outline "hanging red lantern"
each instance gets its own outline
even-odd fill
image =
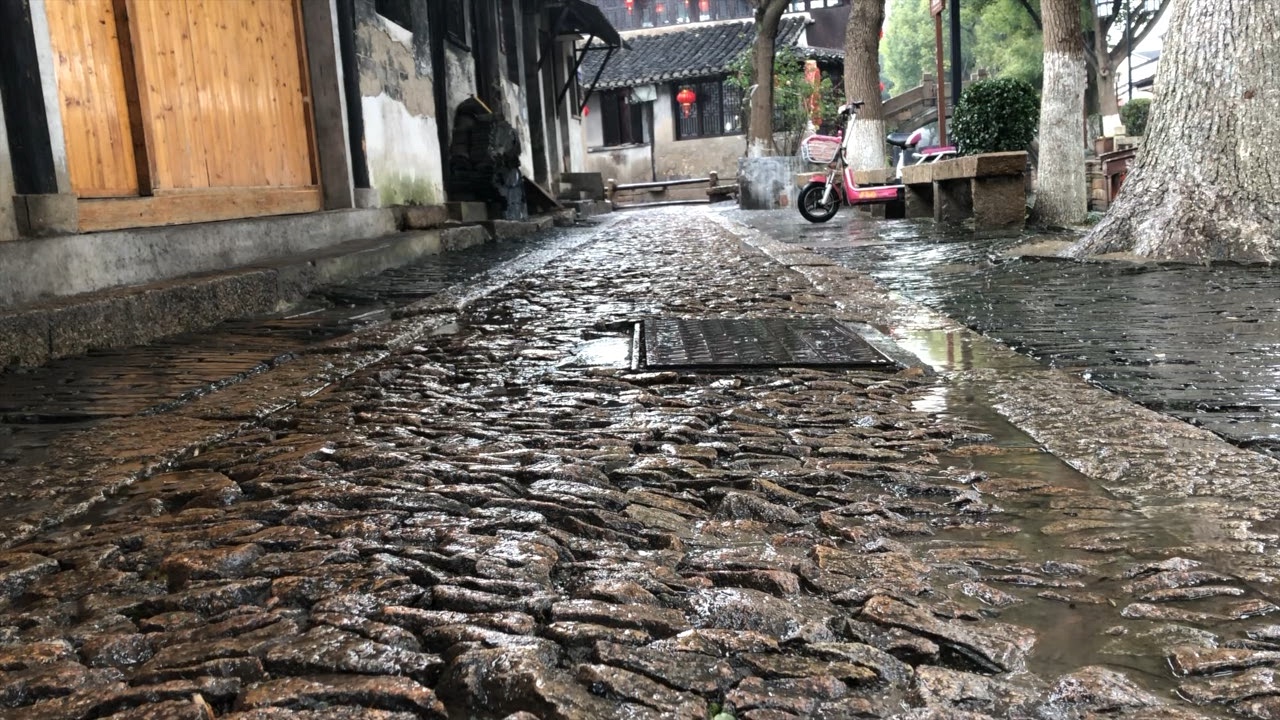
[[[710,4],[710,0],[699,0],[699,6],[700,12],[703,14],[709,13]]]
[[[688,119],[693,104],[696,102],[696,95],[691,88],[685,87],[677,94],[676,99],[682,110],[683,117]]]
[[[625,5],[626,9],[629,14],[633,12],[634,6],[634,0],[625,0]]]

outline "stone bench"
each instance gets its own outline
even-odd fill
[[[1020,230],[1024,225],[1026,210],[1025,179],[1027,152],[1005,152],[968,156],[933,163],[909,166],[903,169],[902,181],[906,188],[906,214],[908,218],[931,217],[940,222],[951,222],[974,218],[976,230]]]

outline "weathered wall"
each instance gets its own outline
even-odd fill
[[[631,147],[594,150],[586,154],[586,172],[598,172],[606,182],[611,178],[622,184],[652,181],[649,145]]]
[[[13,197],[15,192],[8,139],[3,110],[2,101],[0,99],[0,242],[16,239],[18,235],[17,230]]]
[[[441,154],[437,130],[429,39],[425,6],[415,6],[410,28],[404,28],[378,15],[374,10],[373,0],[355,0],[356,49],[364,127],[364,144],[371,184],[381,207],[396,204],[437,204],[445,201]]]
[[[656,101],[652,103],[652,114],[645,112],[646,124],[652,117],[653,127],[647,131],[655,144],[651,152],[649,145],[619,148],[603,148],[603,130],[599,98],[593,95],[589,102],[589,110],[583,134],[588,152],[585,162],[588,171],[599,172],[606,178],[615,178],[620,183],[646,182],[655,179],[706,177],[713,170],[726,180],[736,175],[738,160],[744,153],[745,141],[744,135],[676,140],[676,123],[670,86],[659,86]]]
[[[450,41],[445,41],[444,59],[445,63],[446,91],[447,112],[451,113],[463,102],[476,93],[477,84],[475,67],[473,59],[470,53],[454,45]]]
[[[745,135],[739,135],[681,140],[676,140],[676,124],[671,85],[659,86],[654,111],[655,163],[657,178],[705,177],[713,170],[722,178],[731,178],[736,174],[738,158],[743,157],[745,150]]]

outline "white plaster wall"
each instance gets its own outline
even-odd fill
[[[583,124],[583,131],[584,139],[587,149],[603,146],[603,124],[601,110],[600,97],[598,93],[593,93],[587,104],[587,110],[588,114],[586,120]]]
[[[12,172],[12,166],[2,101],[0,101],[0,242],[17,239],[18,235],[16,223],[14,203],[15,188]]]
[[[650,147],[640,146],[587,152],[585,159],[585,172],[599,172],[604,180],[614,179],[621,184],[647,182],[652,180],[650,157]]]
[[[520,168],[524,175],[530,178],[534,177],[532,148],[529,112],[525,89],[510,82],[504,77],[501,82],[505,106],[512,117],[506,118],[516,129],[520,144]]]
[[[445,203],[441,155],[435,118],[414,115],[400,102],[384,94],[374,97],[361,97],[365,131],[365,148],[371,183],[378,196],[379,206],[383,207],[410,201],[423,204]]]
[[[470,54],[457,48],[446,42],[445,46],[444,61],[446,77],[446,95],[447,107],[438,109],[439,113],[448,113],[451,119],[453,114],[461,103],[476,93],[476,82],[474,62]]]

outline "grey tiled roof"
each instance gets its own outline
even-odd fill
[[[651,34],[624,35],[630,47],[615,51],[596,84],[597,89],[618,88],[720,74],[727,70],[740,53],[749,48],[754,39],[754,23],[749,21],[706,24],[695,24],[683,29]],[[799,40],[806,21],[803,16],[782,17],[776,42],[778,46],[793,45]],[[606,55],[604,49],[592,47],[587,53],[581,68],[582,82],[590,84]]]

